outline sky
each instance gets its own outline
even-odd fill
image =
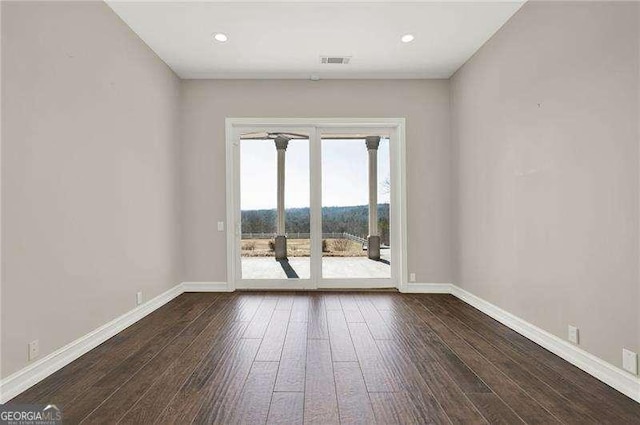
[[[368,154],[364,140],[322,140],[322,206],[347,206],[368,204]],[[277,160],[274,140],[241,140],[240,160],[241,164],[241,210],[266,209],[275,209],[277,193]],[[286,151],[285,176],[285,208],[310,207],[309,161],[309,140],[291,140]],[[390,177],[389,139],[382,139],[378,151],[378,203],[389,203],[389,196],[382,182]]]

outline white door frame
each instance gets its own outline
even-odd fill
[[[226,200],[227,222],[227,275],[228,289],[232,291],[236,289],[284,289],[281,280],[240,280],[241,263],[239,250],[241,233],[240,210],[239,129],[255,128],[272,130],[285,129],[289,131],[302,130],[310,133],[310,177],[311,183],[310,216],[311,234],[316,236],[311,247],[311,279],[287,279],[286,289],[354,288],[395,287],[403,292],[407,282],[406,239],[406,163],[405,118],[226,118]],[[390,204],[391,252],[391,279],[315,279],[320,273],[322,257],[321,248],[321,219],[315,211],[321,211],[321,144],[317,141],[319,133],[341,128],[378,129],[391,129],[390,138],[391,200]]]

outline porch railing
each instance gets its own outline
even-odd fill
[[[323,233],[322,236],[323,239],[348,239],[360,243],[366,243],[366,238],[355,235],[345,232],[332,232],[328,233]],[[251,232],[249,233],[242,233],[241,239],[273,239],[276,235],[273,233],[260,232],[258,233]],[[296,232],[291,232],[286,234],[287,238],[292,239],[310,239],[310,233]]]

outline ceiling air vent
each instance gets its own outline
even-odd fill
[[[321,63],[324,64],[341,64],[345,65],[350,63],[351,57],[349,56],[321,56]]]

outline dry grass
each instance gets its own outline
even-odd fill
[[[331,246],[330,251],[339,252],[344,252],[349,251],[353,242],[353,241],[346,239],[336,239],[331,241],[330,248]]]
[[[242,241],[241,247],[242,251],[253,251],[256,249],[256,245],[255,241],[251,240],[247,240],[249,241]]]
[[[347,239],[327,239],[326,246],[328,250],[323,252],[323,256],[332,257],[366,257],[366,251],[363,251],[361,244]],[[241,241],[241,255],[244,257],[273,257],[274,253],[270,245],[274,241],[267,239],[249,239]],[[287,253],[289,257],[310,257],[310,239],[289,239],[287,242]]]

